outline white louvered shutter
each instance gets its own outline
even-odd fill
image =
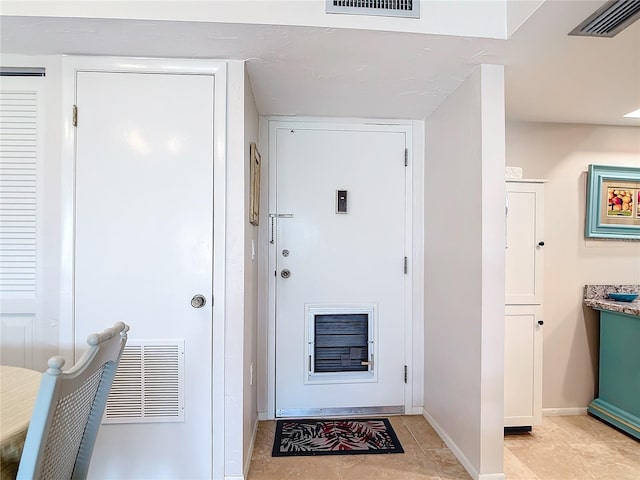
[[[0,91],[0,257],[2,264],[0,275],[0,292],[27,292],[36,295],[36,260],[37,160],[37,100],[37,93],[33,91]]]
[[[4,364],[33,368],[34,358],[34,339],[37,335],[38,319],[41,307],[41,288],[39,284],[40,258],[38,204],[39,195],[38,172],[40,162],[42,127],[40,120],[41,115],[42,79],[0,77],[0,84],[0,328],[2,336],[2,355],[0,361]]]

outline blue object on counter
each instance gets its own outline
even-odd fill
[[[631,302],[638,298],[639,294],[637,293],[610,293],[609,292],[608,297],[616,301]]]

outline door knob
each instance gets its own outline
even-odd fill
[[[538,323],[538,325],[542,326],[544,323],[544,321],[540,320],[536,323]]]
[[[197,294],[191,299],[191,306],[194,308],[202,308],[206,303],[206,299],[203,295]]]
[[[286,269],[283,269],[281,272],[281,277],[285,279],[289,278],[291,275],[291,274],[290,270]]]

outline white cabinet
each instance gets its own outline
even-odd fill
[[[505,427],[537,425],[541,423],[542,345],[541,306],[519,305],[506,305],[505,321]]]
[[[528,427],[541,423],[542,397],[542,352],[543,254],[544,248],[543,225],[543,183],[539,181],[520,181],[507,181],[507,207],[505,268],[505,427]]]
[[[542,303],[543,235],[543,183],[507,182],[507,223],[505,260],[506,268],[505,291],[505,305],[520,304],[538,305]]]

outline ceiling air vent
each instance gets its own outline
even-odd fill
[[[419,18],[419,0],[326,0],[326,13],[389,16]]]
[[[568,34],[579,36],[612,37],[630,25],[640,17],[640,0],[613,0],[607,2]]]

